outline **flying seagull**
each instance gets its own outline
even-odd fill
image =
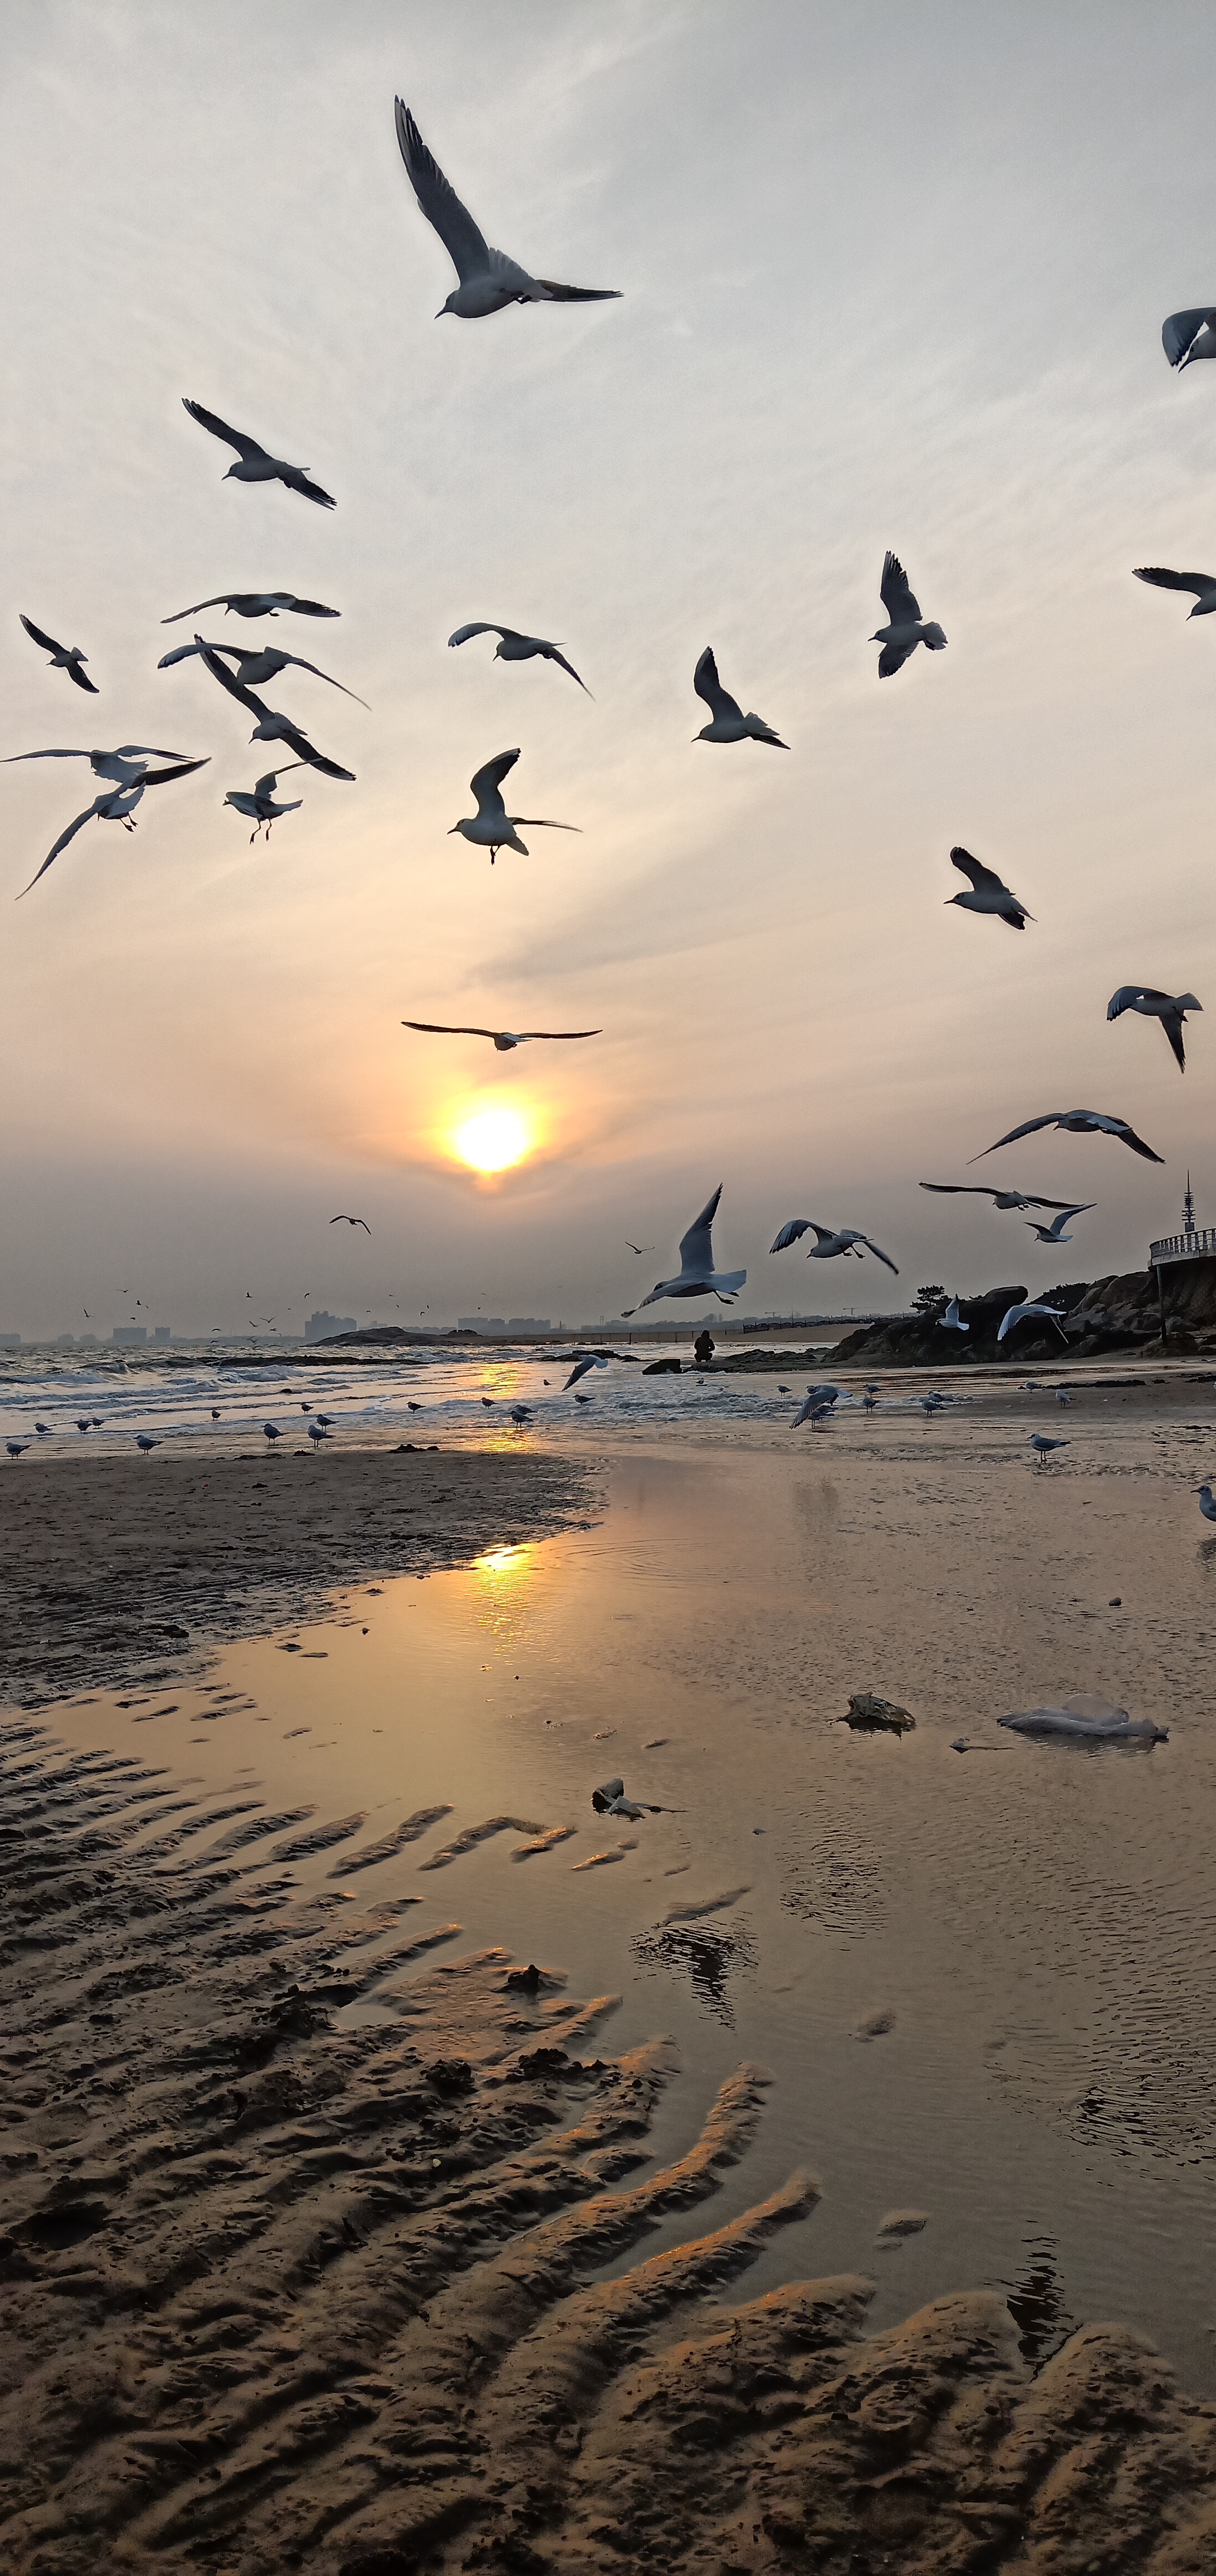
[[[236,479],[249,483],[279,480],[289,489],[327,508],[337,507],[333,497],[307,479],[308,471],[274,457],[250,436],[230,428],[219,417],[191,399],[183,397],[184,406],[191,417],[212,435],[237,451],[239,461],[229,468],[225,479]]]
[[[889,676],[898,670],[921,642],[932,652],[944,649],[948,641],[939,623],[922,621],[921,611],[899,560],[889,549],[884,558],[880,592],[889,622],[869,640],[883,644],[878,667],[879,678]]]
[[[683,1298],[712,1293],[722,1302],[730,1302],[746,1282],[746,1270],[721,1274],[715,1268],[711,1237],[712,1224],[723,1189],[721,1183],[679,1243],[681,1270],[674,1278],[660,1281],[633,1309],[621,1309],[623,1319],[662,1298]]]
[[[1201,573],[1177,572],[1161,567],[1135,567],[1134,576],[1155,586],[1196,594],[1196,604],[1188,614],[1192,618],[1216,611],[1216,575],[1211,576]]]
[[[1035,919],[996,873],[983,865],[959,845],[950,851],[951,864],[970,880],[971,891],[946,899],[947,903],[976,912],[996,915],[1017,931],[1022,930],[1026,919]]]
[[[898,1266],[869,1239],[863,1234],[851,1229],[826,1229],[809,1219],[795,1218],[782,1227],[770,1248],[770,1255],[788,1248],[809,1230],[815,1233],[817,1241],[806,1256],[813,1259],[828,1259],[836,1257],[863,1257],[856,1247],[863,1247],[871,1252],[898,1276]]]
[[[1128,985],[1118,989],[1108,1002],[1107,1019],[1111,1022],[1130,1009],[1143,1015],[1158,1017],[1180,1069],[1185,1072],[1185,1054],[1183,1033],[1186,1010],[1201,1011],[1203,1007],[1192,993],[1174,996],[1150,988]]]
[[[1216,357],[1216,309],[1196,308],[1178,312],[1167,317],[1162,329],[1162,344],[1171,367],[1181,369],[1195,360]]]
[[[1140,1139],[1127,1121],[1114,1115],[1082,1110],[1060,1113],[1046,1113],[1015,1128],[980,1155],[970,1158],[971,1162],[1023,1136],[1052,1126],[1069,1133],[1107,1133],[1123,1141],[1137,1154],[1156,1163],[1164,1163],[1164,1159]]]
[[[569,1376],[563,1385],[562,1391],[567,1391],[575,1386],[581,1378],[594,1368],[606,1368],[608,1364],[608,1357],[597,1352],[579,1354]]]
[[[524,855],[528,855],[527,846],[519,839],[516,826],[521,824],[529,828],[557,828],[577,832],[580,828],[539,818],[507,816],[501,792],[501,784],[521,754],[517,747],[485,763],[469,782],[478,806],[476,817],[460,819],[448,834],[459,833],[475,846],[489,847],[492,866],[500,847],[507,846]]]
[[[497,1052],[509,1052],[523,1044],[537,1040],[564,1041],[583,1039],[602,1033],[600,1029],[571,1032],[534,1031],[517,1033],[475,1026],[422,1023],[405,1020],[401,1025],[425,1033],[450,1034],[473,1034],[490,1038]]]
[[[693,740],[717,743],[732,743],[750,739],[774,747],[789,748],[771,727],[754,712],[744,714],[738,703],[721,685],[712,648],[706,647],[695,666],[693,683],[695,692],[710,709],[711,720]]]
[[[254,820],[255,828],[250,837],[250,846],[264,827],[268,840],[273,821],[300,807],[303,799],[276,802],[274,792],[278,777],[297,767],[310,765],[302,762],[293,762],[281,771],[266,773],[256,781],[253,791],[228,791],[223,802],[232,807],[246,818]]]
[[[264,592],[219,594],[162,620],[162,623],[180,622],[214,605],[222,605],[227,613],[234,613],[245,619],[255,619],[284,612],[292,612],[320,618],[336,618],[341,612],[317,602],[284,592]]]
[[[334,686],[367,708],[368,703],[310,662],[278,648],[266,648],[256,652],[221,643],[207,645],[206,650],[228,656],[237,664],[236,677],[244,688],[259,687],[272,680],[288,667],[298,667]],[[193,643],[174,648],[158,661],[158,669],[166,669],[186,659],[198,656],[203,647],[197,638]]]
[[[146,782],[150,775],[148,763],[153,758],[176,762],[185,761],[189,756],[156,747],[125,745],[114,750],[67,748],[44,749],[26,754],[7,756],[3,765],[12,765],[27,760],[45,758],[86,758],[94,775],[124,789]]]
[[[354,775],[315,750],[304,735],[287,717],[269,710],[261,699],[232,675],[217,653],[197,635],[195,639],[204,665],[226,690],[258,718],[250,741],[283,741],[296,753],[299,760],[338,780],[353,782]]]
[[[51,667],[64,669],[71,680],[87,693],[98,694],[95,684],[85,675],[81,666],[88,658],[79,646],[68,648],[61,645],[40,629],[22,613],[19,622],[36,645],[50,653],[52,660]]]
[[[626,1239],[627,1246],[635,1255],[642,1256],[647,1252],[652,1250],[656,1247],[640,1247]]]
[[[964,1333],[969,1332],[970,1328],[969,1324],[961,1319],[959,1312],[959,1301],[956,1294],[950,1300],[943,1314],[937,1318],[938,1328],[949,1329]]]
[[[491,248],[429,152],[408,109],[399,98],[395,100],[395,123],[400,150],[422,214],[437,232],[458,271],[459,285],[447,297],[441,311],[465,318],[481,318],[512,304],[551,301],[619,300],[618,290],[588,290],[534,277],[506,255]]]
[[[813,1425],[832,1418],[833,1408],[832,1402],[820,1400],[817,1391],[812,1389],[808,1393],[799,1412],[794,1418],[791,1424],[792,1429],[800,1427],[808,1419]]]
[[[1030,1230],[1034,1231],[1039,1243],[1056,1245],[1072,1241],[1072,1236],[1064,1230],[1071,1216],[1086,1211],[1080,1205],[1061,1212],[1054,1219],[1049,1227],[1032,1220],[1026,1221]]]
[[[135,830],[134,809],[141,799],[145,788],[189,775],[206,764],[206,758],[178,761],[168,768],[151,769],[141,762],[127,783],[119,783],[107,789],[62,832],[33,878],[20,894],[27,894],[81,829],[92,819],[118,821],[129,831]],[[116,758],[120,755],[93,754],[53,755],[27,755],[15,757],[68,756],[91,757],[95,769],[99,758]]]
[[[449,648],[454,648],[477,636],[492,631],[501,637],[493,658],[509,661],[521,661],[538,657],[553,661],[571,676],[587,695],[591,694],[557,645],[551,641],[527,635],[492,621],[468,623],[457,630],[448,638]]]
[[[328,1222],[332,1224],[345,1221],[350,1227],[361,1226],[370,1234],[371,1230],[367,1222],[360,1217],[339,1213]]]
[[[1065,1210],[1069,1214],[1085,1212],[1096,1203],[1086,1203],[1086,1209],[1040,1196],[1023,1194],[1015,1190],[999,1190],[989,1185],[936,1184],[923,1181],[919,1184],[924,1190],[940,1194],[970,1194],[990,1196],[995,1210],[1024,1210],[1031,1206],[1044,1207],[1055,1210]]]
[[[996,1339],[999,1344],[1016,1325],[1028,1317],[1052,1318],[1058,1332],[1060,1328],[1059,1319],[1066,1311],[1034,1300],[1015,1304],[1007,1310],[998,1329]],[[1061,1333],[1062,1340],[1067,1338]]]

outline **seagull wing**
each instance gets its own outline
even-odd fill
[[[995,892],[1006,893],[1002,879],[994,872],[979,862],[960,846],[954,846],[950,853],[951,863],[958,871],[968,877],[974,890],[989,889]]]
[[[576,1362],[568,1378],[564,1383],[563,1391],[567,1391],[595,1366],[596,1362],[590,1358],[585,1358]]]
[[[174,648],[159,660],[157,668],[162,670],[174,666],[185,659],[195,657],[199,654],[202,648],[197,641]],[[207,649],[212,652],[225,652],[236,655],[238,651],[238,647],[227,647],[216,644],[208,644]]]
[[[97,815],[102,799],[97,799],[95,803],[75,818],[59,837],[34,877],[25,888],[21,890],[22,894],[28,893],[50,867],[56,858],[86,823]]]
[[[193,400],[183,397],[183,404],[190,416],[214,436],[234,448],[244,462],[267,458],[269,453],[254,439],[231,428],[218,417]]]
[[[145,786],[167,782],[192,773],[209,762],[210,755],[179,762],[165,769],[147,771],[141,783]]]
[[[592,694],[560,650],[554,644],[548,644],[543,647],[543,657],[555,663],[568,673],[584,691],[588,695]]]
[[[1207,309],[1194,307],[1168,316],[1162,328],[1162,344],[1169,363],[1174,368],[1181,363],[1201,329],[1212,317]]]
[[[621,290],[590,290],[538,278],[535,282],[540,285],[550,299],[563,301],[620,300]]]
[[[239,595],[220,594],[181,612],[176,612],[160,622],[165,623],[180,622],[189,616],[203,612],[207,608],[213,605],[229,606],[232,598]]]
[[[719,1184],[711,1198],[681,1239],[678,1247],[681,1261],[681,1274],[709,1275],[714,1268],[711,1234],[712,1222],[720,1200],[723,1184]]]
[[[905,648],[888,643],[883,646],[878,665],[878,677],[890,676],[899,670],[915,648],[915,643]]]
[[[452,259],[462,283],[489,270],[492,261],[486,239],[436,163],[422,139],[410,112],[399,98],[395,100],[396,131],[401,154],[421,211],[436,231]]]
[[[500,1033],[488,1028],[462,1024],[455,1025],[449,1024],[417,1023],[410,1020],[404,1020],[401,1025],[427,1033],[454,1034],[474,1034],[494,1039]]]
[[[286,594],[268,594],[275,606],[290,611],[315,617],[336,618],[342,613],[323,604]]]
[[[713,649],[706,647],[698,661],[694,673],[694,690],[709,707],[714,720],[724,717],[742,720],[742,711],[737,701],[721,687]]]
[[[789,1247],[801,1238],[806,1231],[814,1230],[819,1240],[825,1239],[824,1230],[813,1224],[813,1221],[799,1217],[789,1221],[782,1227],[770,1248],[772,1254]]]
[[[533,1040],[566,1041],[584,1039],[604,1032],[598,1028],[584,1031],[563,1032],[535,1031],[517,1033],[523,1037]]]
[[[521,754],[517,747],[488,761],[470,779],[470,788],[477,801],[479,814],[505,814],[501,792],[502,783]]]
[[[923,1181],[918,1184],[922,1189],[941,1194],[965,1194],[1000,1195],[985,1185],[936,1184]],[[1030,1201],[1026,1203],[1045,1204],[1059,1204],[1049,1202]]]
[[[235,674],[229,671],[216,650],[196,635],[195,644],[206,668],[225,690],[260,720],[271,712],[262,699],[242,684]]]
[[[556,828],[580,834],[582,828],[555,821],[550,818],[541,818],[517,816],[511,819],[517,826],[531,828]]]
[[[869,1239],[860,1233],[855,1239],[863,1244],[897,1276],[899,1267]]]
[[[1047,1113],[1041,1117],[1025,1122],[995,1142],[994,1147],[982,1150],[986,1154],[1022,1137],[1059,1123],[1060,1119],[1069,1113]],[[973,1161],[984,1157],[980,1155],[969,1159]]]
[[[1097,1203],[1063,1203],[1040,1197],[1030,1196],[1024,1201],[1024,1205],[1035,1205],[1061,1211],[1065,1218],[1084,1212],[1090,1212]]]
[[[368,707],[368,703],[330,676],[320,671],[319,667],[300,657],[288,656],[288,664],[293,667],[300,667],[338,688],[342,693],[350,695],[356,702]]]
[[[449,648],[455,648],[467,641],[488,632],[494,632],[504,639],[515,636],[516,631],[505,628],[491,621],[476,621],[465,625],[454,632],[448,639]]]
[[[291,772],[298,767],[312,765],[296,760],[264,775],[255,781],[254,796],[273,798],[278,778]]]
[[[19,613],[22,626],[37,646],[54,653],[62,651],[63,647],[41,630],[24,614]]]
[[[6,756],[3,766],[33,758],[52,757],[79,757],[90,758],[91,754],[87,750],[63,748],[37,750],[28,754]]]
[[[1185,1072],[1184,1020],[1182,1010],[1173,1006],[1158,1011],[1158,1016],[1180,1070]]]
[[[1138,1007],[1145,1002],[1167,1001],[1170,997],[1150,993],[1150,989],[1137,986],[1120,987],[1112,996],[1107,1006],[1107,1020],[1112,1021],[1129,1009]]]
[[[1216,577],[1192,572],[1179,572],[1159,567],[1134,568],[1134,576],[1155,586],[1191,593],[1201,597],[1216,585]]]
[[[902,565],[896,555],[888,549],[885,556],[880,584],[880,593],[890,624],[921,623],[921,609],[911,589]]]
[[[114,757],[124,760],[154,757],[171,761],[184,760],[187,756],[165,747],[128,744],[117,747]]]
[[[326,776],[352,784],[356,775],[316,750],[296,727],[287,725],[279,738],[295,752],[299,763],[314,768]],[[250,692],[249,703],[264,713],[268,712]]]
[[[83,671],[78,660],[70,659],[66,665],[68,677],[80,688],[89,694],[100,694],[96,685]]]

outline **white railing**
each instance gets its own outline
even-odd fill
[[[1150,1244],[1150,1263],[1156,1264],[1162,1261],[1216,1255],[1216,1229],[1202,1229],[1161,1239]]]

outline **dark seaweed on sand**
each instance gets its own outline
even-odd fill
[[[726,1991],[727,1978],[739,1968],[755,1966],[755,1950],[745,1930],[697,1924],[673,1926],[636,1937],[632,1946],[638,1959],[651,1966],[663,1965],[687,1974],[696,1995],[728,2028],[734,2028],[734,2012]]]

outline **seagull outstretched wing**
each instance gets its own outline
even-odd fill
[[[237,677],[227,670],[217,651],[205,643],[201,637],[195,637],[204,665],[226,690],[253,714],[259,723],[274,713],[256,693],[244,687]],[[305,735],[292,725],[283,723],[278,737],[294,751],[301,764],[313,767],[325,775],[347,782],[353,782],[354,775],[315,750]]]
[[[219,440],[230,445],[238,454],[244,463],[269,458],[269,452],[258,442],[246,434],[236,431],[199,403],[183,396],[183,405],[191,417]]]
[[[770,1255],[790,1247],[809,1230],[814,1232],[818,1242],[832,1240],[833,1229],[826,1229],[811,1220],[799,1217],[790,1220],[782,1227],[770,1248]]]
[[[1179,572],[1160,567],[1134,568],[1134,576],[1152,585],[1202,596],[1216,586],[1216,577],[1192,572]]]
[[[517,747],[494,758],[482,766],[470,780],[471,791],[476,799],[479,814],[506,815],[501,792],[502,783],[521,754]]]
[[[487,273],[491,264],[491,252],[483,234],[430,153],[408,109],[399,98],[395,100],[395,122],[399,148],[420,209],[448,250],[461,281]]]
[[[84,825],[98,814],[101,807],[108,799],[99,798],[87,809],[75,818],[59,837],[34,877],[25,888],[21,890],[21,895],[27,894]]]
[[[285,593],[218,594],[164,619],[162,623],[179,622],[215,604],[241,615],[252,617],[275,614],[280,610],[318,617],[332,618],[339,616],[340,612],[316,602]]]
[[[989,1153],[1012,1141],[1054,1125],[1068,1132],[1101,1132],[1113,1135],[1142,1157],[1158,1163],[1165,1162],[1135,1132],[1127,1121],[1109,1114],[1075,1110],[1061,1113],[1050,1113],[1023,1123],[983,1152]]]
[[[23,614],[19,613],[22,626],[36,645],[55,654],[63,649],[58,643],[43,631],[37,628],[33,621]]]
[[[488,632],[496,633],[502,639],[520,640],[519,631],[509,629],[492,621],[475,621],[467,624],[452,633],[448,639],[449,650]]]
[[[720,684],[714,651],[707,646],[698,660],[694,673],[694,690],[709,708],[714,721],[725,718],[743,721],[741,706]]]
[[[709,1276],[714,1267],[711,1233],[712,1222],[720,1201],[723,1184],[719,1184],[712,1196],[680,1241],[679,1248],[682,1274]]]
[[[873,1242],[862,1234],[856,1234],[853,1240],[862,1244],[894,1273],[898,1276],[898,1266]]]
[[[885,556],[880,584],[880,594],[891,625],[915,624],[921,622],[921,608],[911,589],[904,569],[896,554],[888,550]]]
[[[1008,892],[999,875],[979,862],[960,846],[955,845],[950,852],[951,864],[961,873],[968,877],[974,890],[986,889],[998,893]]]
[[[1205,325],[1216,321],[1216,313],[1204,308],[1192,308],[1168,316],[1162,328],[1162,344],[1169,363],[1174,368],[1184,362],[1193,342]]]

